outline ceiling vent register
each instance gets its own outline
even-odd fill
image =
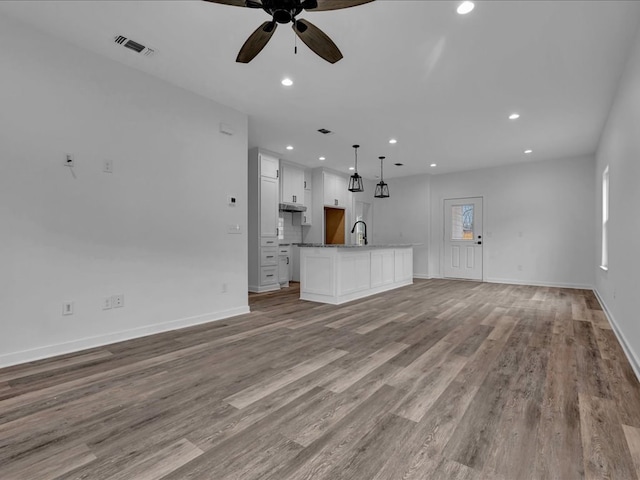
[[[155,50],[139,43],[126,37],[119,35],[114,38],[115,43],[145,56],[152,56],[155,52]]]

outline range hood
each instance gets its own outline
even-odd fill
[[[305,212],[307,209],[307,207],[303,205],[294,204],[290,203],[280,203],[279,206],[279,210],[283,212]]]

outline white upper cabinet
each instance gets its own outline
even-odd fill
[[[348,187],[348,180],[344,177],[327,172],[323,172],[323,184],[324,194],[323,196],[325,205],[335,207],[347,208],[349,196]]]
[[[304,204],[304,169],[287,163],[281,163],[281,202],[286,203],[290,203],[302,205]]]
[[[277,233],[278,217],[279,213],[278,206],[279,182],[278,178],[279,160],[262,154],[260,156],[260,200],[259,204],[260,212],[260,237],[276,237]]]
[[[312,188],[312,170],[310,169],[305,169],[304,172],[304,189],[307,190],[311,190]]]
[[[279,168],[279,159],[268,156],[264,154],[260,154],[260,175],[264,177],[274,178],[275,180],[279,176],[278,172]]]

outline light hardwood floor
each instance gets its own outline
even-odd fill
[[[545,479],[637,479],[640,471],[640,386],[594,296],[590,291],[436,280],[416,280],[414,285],[336,307],[300,301],[295,287],[284,292],[250,296],[252,314],[211,324],[135,340],[0,371],[0,480],[88,479],[165,480],[206,479],[278,480]]]

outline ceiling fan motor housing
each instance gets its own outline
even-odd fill
[[[301,2],[297,0],[263,0],[263,9],[272,16],[274,21],[281,24],[286,24],[291,22],[303,9]]]

